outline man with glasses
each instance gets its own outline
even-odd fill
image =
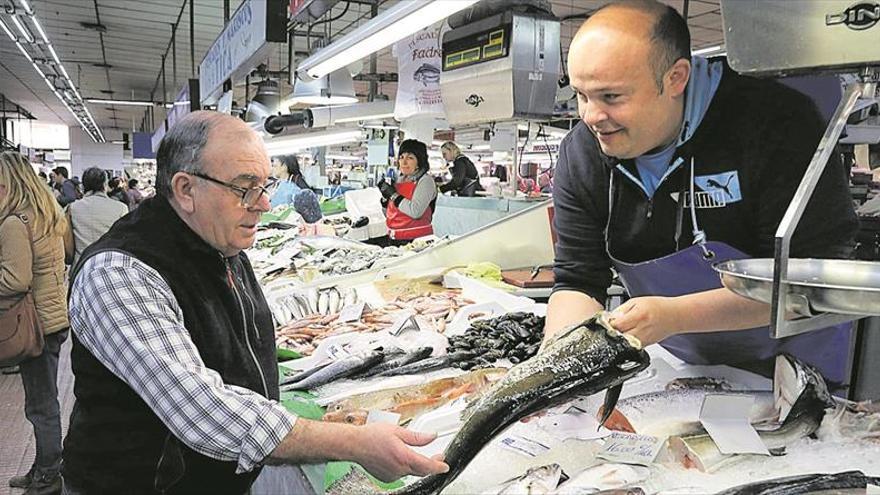
[[[406,474],[424,475],[448,470],[445,463],[416,454],[407,445],[424,445],[434,438],[390,425],[355,426],[315,422],[295,417],[280,406],[272,319],[244,251],[253,244],[260,215],[270,208],[268,196],[269,161],[260,138],[242,121],[219,113],[197,111],[178,122],[164,137],[157,155],[156,197],[144,201],[138,209],[115,224],[107,234],[85,251],[71,273],[70,314],[74,336],[72,356],[76,401],[64,447],[65,493],[246,493],[263,464],[297,464],[339,460],[355,460],[380,479],[391,480]]]

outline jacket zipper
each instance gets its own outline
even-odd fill
[[[646,217],[647,219],[651,219],[653,214],[653,197],[649,197],[647,203],[647,208]]]
[[[228,260],[224,259],[226,265],[228,281],[235,295],[240,307],[244,329],[244,334],[249,352],[259,372],[264,391],[265,397],[269,397],[268,388],[266,380],[262,369],[250,342],[246,315],[242,299],[235,283],[234,277]]]

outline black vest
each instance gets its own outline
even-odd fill
[[[183,313],[185,325],[206,366],[218,372],[226,384],[247,388],[272,399],[278,400],[278,379],[273,328],[270,312],[244,253],[227,259],[206,243],[184,223],[163,197],[145,200],[136,210],[115,223],[108,233],[87,249],[71,275],[71,284],[87,259],[102,251],[123,251],[156,270],[169,285]],[[107,493],[240,494],[246,491],[260,470],[235,475],[236,462],[219,461],[195,452],[175,437],[136,393],[97,360],[73,335],[72,358],[76,400],[64,446],[63,475],[73,488],[89,494]]]

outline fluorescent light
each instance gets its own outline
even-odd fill
[[[34,42],[33,36],[29,33],[21,22],[16,15],[12,15],[11,18],[13,22],[24,38],[30,43]]]
[[[16,38],[9,28],[8,27],[3,21],[4,20],[0,19],[0,26],[6,33],[13,42],[16,42]]]
[[[157,105],[153,102],[147,101],[119,100],[98,99],[90,98],[85,100],[86,102],[93,103],[114,105],[127,106],[144,106],[151,107]]]
[[[388,101],[374,101],[376,102],[361,103],[338,106],[329,106],[313,107],[308,109],[310,116],[310,123],[309,127],[329,127],[339,123],[354,122],[392,117],[394,110],[394,102]]]
[[[309,57],[298,67],[297,71],[301,78],[306,77],[317,79],[323,76],[363,58],[387,46],[476,3],[479,0],[402,0],[375,18],[365,23],[350,33]]]
[[[60,66],[62,65],[59,59],[57,54],[54,49],[54,48],[51,44],[47,44],[48,48],[52,56],[56,63]]]
[[[722,49],[722,45],[715,45],[717,46],[712,46],[695,50],[691,51],[692,55],[701,55],[718,51]]]
[[[27,52],[23,46],[17,41],[16,40],[16,45],[18,48],[28,61],[34,64],[34,60],[32,58]],[[37,67],[38,72],[42,73]],[[36,69],[36,65],[34,65],[35,67]]]
[[[33,15],[33,11],[27,1],[28,0],[19,0],[19,1],[23,6],[26,12],[29,14]]]
[[[358,141],[363,139],[365,135],[363,131],[359,129],[354,130],[314,132],[307,133],[293,134],[264,140],[266,149],[270,156],[276,156],[315,147],[320,147]]]
[[[32,17],[32,21],[36,27],[38,31],[45,43],[49,44],[50,43],[46,34],[36,17]],[[57,61],[57,56],[56,59]]]
[[[354,117],[338,119],[335,120],[335,123],[346,123],[363,121],[368,120],[378,120],[390,118],[394,116],[393,112],[389,113],[376,115],[371,115],[363,117]]]

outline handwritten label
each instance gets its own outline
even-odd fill
[[[602,449],[596,456],[610,461],[631,464],[648,465],[652,464],[663,445],[664,440],[652,436],[627,433],[615,431],[606,437]]]
[[[517,435],[512,435],[502,439],[500,442],[501,447],[518,453],[525,456],[533,458],[550,450],[550,447],[536,441]]]
[[[344,345],[334,343],[327,346],[326,355],[335,361],[349,357],[351,354]]]
[[[338,321],[342,323],[356,322],[360,320],[367,307],[365,300],[351,305],[347,306],[342,309],[339,316]]]
[[[414,313],[408,311],[403,313],[388,330],[391,335],[398,336],[406,330],[413,329],[419,330],[413,318]]]

